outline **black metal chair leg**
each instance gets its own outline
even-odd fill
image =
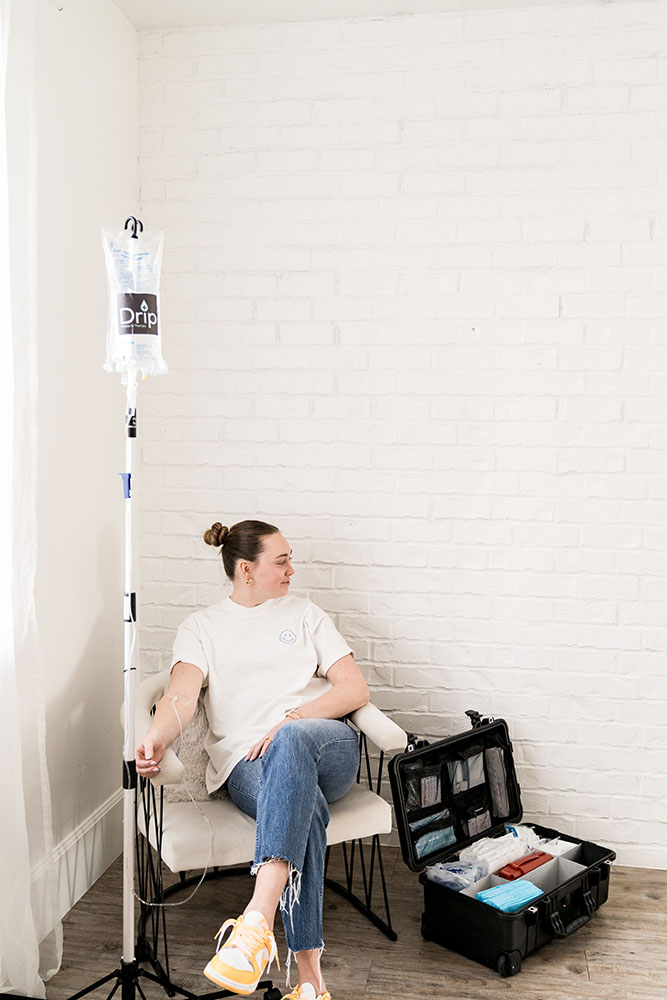
[[[378,864],[384,905],[385,920],[372,907],[374,871],[367,875],[364,844],[361,840],[353,842],[353,848],[358,843],[360,862],[362,871],[364,896],[363,900],[353,891],[350,876],[350,867],[347,857],[347,844],[342,844],[346,873],[346,884],[344,885],[327,875],[325,879],[325,885],[347,900],[392,941],[397,940],[397,935],[392,926],[386,883],[379,836],[375,835],[373,839],[373,850],[377,857]]]

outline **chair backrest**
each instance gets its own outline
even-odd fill
[[[210,732],[208,721],[201,696],[200,696],[193,718],[174,743],[173,748],[184,768],[183,782],[175,785],[164,785],[165,801],[171,802],[196,801],[206,801],[210,797],[207,791],[205,777],[209,758],[205,748],[205,742]]]

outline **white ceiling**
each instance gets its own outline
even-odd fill
[[[404,14],[547,6],[552,5],[573,6],[591,2],[591,0],[113,0],[137,29],[175,28],[247,23],[266,23],[353,18],[383,17]],[[633,2],[633,0],[597,0],[598,3],[613,2]]]

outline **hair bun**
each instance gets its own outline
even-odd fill
[[[219,547],[223,545],[229,533],[229,529],[227,526],[223,526],[220,522],[216,522],[208,529],[204,533],[203,538],[206,544],[216,547]]]

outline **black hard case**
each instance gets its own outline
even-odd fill
[[[406,752],[394,757],[388,766],[403,858],[412,871],[419,872],[424,889],[424,911],[422,917],[422,936],[497,970],[503,977],[518,974],[523,959],[552,939],[567,937],[586,924],[608,897],[610,867],[616,856],[612,850],[536,825],[536,832],[549,839],[560,838],[573,843],[567,857],[560,857],[524,877],[543,888],[545,894],[515,913],[504,913],[474,898],[476,892],[502,880],[487,876],[470,889],[458,892],[427,878],[422,869],[439,861],[454,860],[462,849],[480,838],[504,835],[506,824],[520,823],[523,814],[507,723],[503,720],[488,720],[471,711],[472,730],[430,745],[418,740],[409,744]],[[485,763],[482,783],[465,792],[453,794],[450,765],[493,747],[501,748],[506,774],[508,815],[501,817],[494,815],[487,767]],[[455,843],[420,857],[416,845],[421,834],[412,832],[408,824],[448,807],[452,816]],[[409,779],[418,773],[440,774],[440,796],[437,804],[416,808],[410,798]],[[466,819],[487,807],[490,826],[470,835]]]

